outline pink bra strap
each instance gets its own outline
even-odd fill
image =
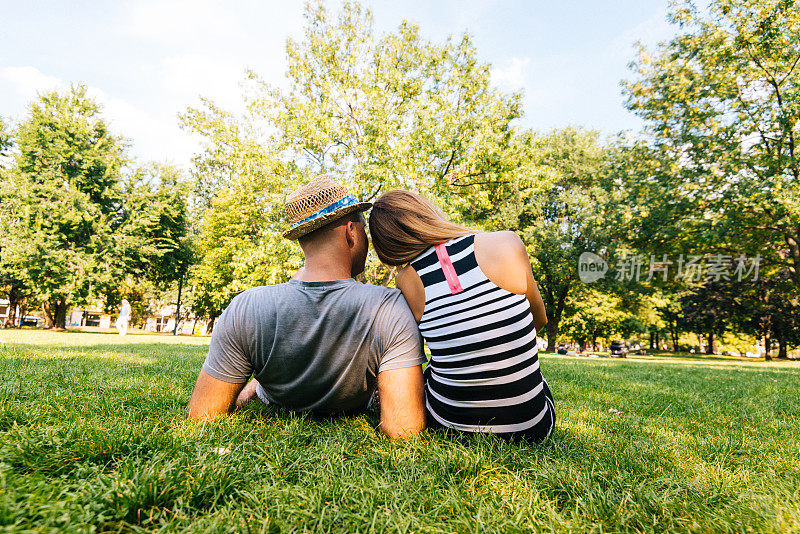
[[[456,294],[462,292],[463,290],[454,267],[447,252],[444,242],[434,246],[437,255],[444,274],[452,294]]]

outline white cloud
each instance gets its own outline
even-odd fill
[[[242,106],[241,90],[239,84],[245,76],[246,65],[218,57],[200,54],[184,54],[166,58],[162,61],[160,75],[164,89],[178,100],[186,105],[194,104],[200,96],[209,98],[222,107],[234,111],[241,110]]]
[[[510,90],[518,90],[526,88],[527,83],[525,77],[527,68],[531,62],[530,57],[520,58],[514,57],[509,61],[505,67],[492,67],[491,72],[491,80],[494,85],[503,89]]]
[[[451,14],[451,19],[456,21],[454,27],[463,29],[469,31],[474,31],[476,26],[480,26],[483,22],[487,13],[490,13],[498,8],[499,0],[452,0],[448,3]]]
[[[100,88],[89,85],[86,92],[103,107],[102,115],[115,135],[121,135],[133,141],[135,145],[133,152],[137,154],[145,154],[147,159],[154,159],[160,161],[170,161],[182,165],[188,164],[189,160],[198,147],[197,141],[178,127],[177,118],[168,113],[163,116],[153,115],[123,99],[108,94]],[[28,102],[34,100],[37,93],[55,90],[64,91],[69,84],[57,77],[46,74],[31,66],[10,66],[1,70],[2,78],[10,82],[15,90]]]
[[[151,114],[135,106],[123,99],[109,95],[100,89],[89,86],[87,90],[88,95],[96,99],[103,107],[103,116],[107,121],[112,132],[117,135],[122,135],[134,143],[133,152],[145,155],[146,159],[174,163],[183,166],[187,165],[192,155],[198,148],[198,143],[190,135],[179,128],[176,117],[166,114],[162,116]]]
[[[36,68],[32,66],[21,66],[15,67],[7,67],[2,70],[2,77],[13,85],[15,90],[27,101],[31,100],[36,97],[37,93],[63,89],[66,85],[64,81],[56,77],[44,74]]]
[[[647,19],[621,33],[608,45],[607,50],[615,56],[632,59],[633,57],[633,46],[636,41],[640,41],[648,47],[652,48],[660,42],[672,38],[675,34],[675,27],[668,22],[665,8],[660,8]]]
[[[146,0],[131,4],[127,11],[128,29],[133,34],[175,44],[184,44],[188,41],[204,40],[206,42],[228,36],[234,36],[238,33],[239,25],[234,14],[228,9],[229,3],[216,0]]]

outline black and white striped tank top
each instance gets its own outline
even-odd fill
[[[487,432],[512,435],[523,434],[542,439],[552,432],[555,416],[551,395],[539,367],[536,331],[527,297],[502,289],[489,280],[478,266],[474,252],[474,235],[467,235],[430,248],[412,261],[411,265],[420,277],[424,286],[426,303],[419,327],[432,355],[426,374],[426,407],[433,424],[468,432]]]

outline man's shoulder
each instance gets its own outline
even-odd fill
[[[288,285],[284,283],[284,284],[269,285],[252,287],[245,290],[236,295],[231,301],[231,303],[236,302],[257,300],[265,297],[269,297],[282,290],[283,286]]]
[[[399,289],[382,286],[366,283],[356,283],[353,288],[357,293],[360,298],[371,300],[381,305],[388,305],[392,306],[399,302],[406,306],[405,301]]]
[[[246,289],[233,297],[227,307],[226,311],[231,311],[236,310],[236,313],[241,313],[247,310],[261,309],[264,306],[268,306],[275,302],[286,289],[286,284],[275,284],[277,285],[258,286]]]
[[[248,315],[254,312],[260,315],[267,308],[277,306],[290,306],[297,301],[298,293],[308,292],[312,295],[319,295],[320,287],[308,288],[301,285],[288,283],[260,286],[250,288],[240,293],[232,299],[228,307],[236,315],[244,314]],[[351,284],[336,287],[336,292],[344,288],[346,292],[341,295],[348,301],[357,301],[375,308],[395,308],[399,306],[408,307],[399,289],[350,280]]]
[[[367,283],[358,283],[358,285],[362,291],[372,294],[380,296],[395,296],[400,294],[399,289],[383,286]]]

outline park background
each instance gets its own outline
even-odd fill
[[[280,3],[150,2],[8,5],[0,38],[0,297],[8,302],[0,337],[0,530],[48,532],[800,532],[800,368],[788,357],[797,356],[800,212],[796,138],[800,113],[800,9],[794,1],[717,0],[700,4],[644,2],[546,4],[541,2]],[[412,441],[394,443],[376,432],[376,412],[324,421],[253,403],[219,422],[188,423],[184,409],[208,347],[209,337],[133,330],[126,336],[68,323],[114,318],[124,297],[134,306],[134,322],[172,331],[176,314],[209,327],[234,295],[251,286],[285,281],[303,262],[297,245],[280,237],[287,225],[282,208],[286,194],[319,172],[332,172],[364,199],[401,186],[433,197],[452,218],[480,230],[515,230],[526,243],[550,318],[540,362],[554,395],[558,420],[552,437],[540,444],[427,432]],[[598,355],[613,338],[640,344],[647,353],[612,359],[553,354],[560,342]],[[585,284],[578,261],[586,252],[610,267],[605,277]],[[364,280],[391,285],[392,273],[371,257]],[[677,264],[692,257],[704,270],[677,277]],[[747,276],[737,275],[737,258],[746,258]],[[28,316],[41,327],[17,327]]]
[[[282,74],[271,63],[267,76],[251,67],[239,72],[238,100],[223,91],[222,104],[204,96],[199,86],[171,124],[186,133],[171,144],[155,122],[133,141],[109,124],[102,101],[125,121],[121,102],[76,78],[65,83],[30,66],[4,66],[4,78],[18,89],[53,86],[28,100],[15,120],[3,119],[0,236],[0,288],[5,326],[110,326],[124,297],[133,304],[135,327],[205,334],[233,296],[251,286],[285,282],[302,263],[298,246],[280,237],[287,224],[281,207],[286,194],[317,172],[339,176],[365,201],[395,187],[413,189],[434,198],[452,218],[479,230],[513,229],[525,240],[550,318],[544,337],[551,352],[562,342],[581,352],[604,349],[615,338],[649,349],[788,358],[800,342],[798,303],[800,248],[796,140],[798,119],[796,5],[770,2],[718,2],[708,5],[644,6],[630,14],[649,17],[613,38],[600,55],[616,68],[629,60],[622,82],[589,66],[564,81],[525,74],[531,59],[514,57],[496,69],[483,59],[473,37],[460,28],[450,36],[405,21],[378,31],[372,13],[358,4],[308,4],[285,46]],[[130,32],[157,32],[170,9],[146,4],[126,6]],[[564,42],[586,46],[599,36],[579,37],[593,15],[597,27],[615,17],[613,11],[569,11],[573,33]],[[615,271],[593,285],[580,282],[577,259],[586,251],[600,255]],[[581,113],[601,129],[584,126],[574,106],[558,107],[558,91],[581,101],[595,91],[601,104]],[[393,274],[371,255],[365,281],[392,285]],[[450,6],[456,24],[476,21],[494,10]],[[541,58],[568,56],[539,37],[522,42],[542,48]],[[215,36],[231,33],[223,9]],[[681,274],[681,265],[691,258],[702,268]],[[209,5],[202,4],[194,18],[208,23]],[[36,11],[18,8],[21,22]],[[508,15],[523,6],[507,5]]]

